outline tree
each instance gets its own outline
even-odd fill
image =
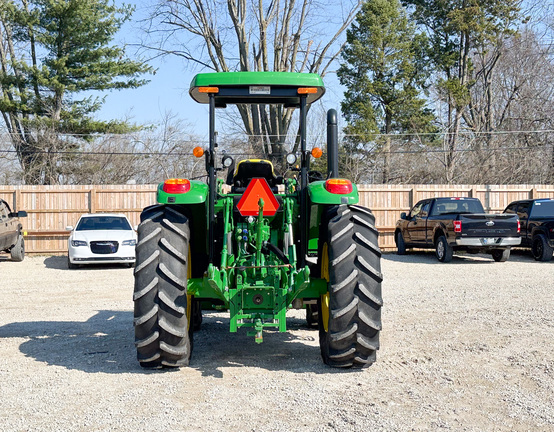
[[[29,184],[55,184],[63,170],[63,160],[70,157],[65,152],[79,149],[80,138],[67,138],[67,134],[75,134],[85,137],[95,133],[129,131],[133,126],[124,121],[98,121],[93,118],[93,114],[100,109],[104,99],[91,96],[83,96],[83,92],[130,88],[137,88],[147,82],[139,76],[152,70],[143,62],[126,59],[124,49],[113,44],[114,35],[131,16],[132,8],[128,6],[117,7],[109,4],[107,0],[4,0],[0,5],[0,109],[24,173],[24,181]]]
[[[391,181],[390,171],[391,133],[396,132],[412,132],[428,130],[433,119],[432,113],[425,107],[426,101],[420,97],[427,77],[425,52],[426,39],[422,34],[418,34],[398,0],[369,0],[364,3],[353,24],[347,32],[347,43],[342,54],[344,62],[337,72],[341,83],[346,86],[345,99],[342,103],[342,110],[348,122],[345,132],[352,135],[349,141],[355,150],[362,143],[375,140],[377,134],[381,133],[385,134],[385,141],[377,145],[383,149],[384,161],[382,172],[382,183]]]
[[[502,43],[503,38],[513,34],[520,20],[520,0],[408,0],[404,2],[413,8],[413,16],[417,23],[427,30],[431,42],[430,57],[435,69],[438,73],[437,88],[439,95],[446,103],[446,138],[445,175],[447,182],[452,182],[454,178],[455,157],[462,118],[470,101],[470,90],[475,83],[474,71],[475,67],[471,57],[474,51],[485,57],[488,51]],[[491,57],[489,55],[482,70],[489,78],[497,63],[499,50]]]
[[[149,21],[148,33],[152,39],[143,46],[156,51],[160,55],[176,55],[203,68],[219,72],[232,71],[282,71],[319,73],[324,77],[343,47],[339,39],[353,19],[362,2],[358,0],[336,3],[333,7],[308,0],[274,0],[270,2],[239,0],[163,0],[159,0]],[[293,110],[282,106],[239,105],[238,109],[245,133],[251,137],[264,137],[264,145],[270,144],[266,154],[281,155],[284,151],[284,142],[290,126]]]

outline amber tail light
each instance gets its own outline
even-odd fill
[[[189,179],[179,179],[173,178],[175,179],[169,179],[164,182],[163,189],[164,192],[173,194],[186,193],[191,189],[191,185]]]
[[[343,179],[330,179],[325,182],[325,189],[329,192],[335,194],[348,194],[352,192],[353,188],[352,184],[349,180]]]

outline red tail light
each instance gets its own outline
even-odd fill
[[[462,221],[453,221],[454,227],[454,232],[459,233],[463,232],[462,231]]]
[[[191,187],[190,181],[187,179],[177,179],[169,179],[164,182],[163,189],[164,192],[173,194],[184,193],[188,192]]]
[[[352,184],[349,180],[343,179],[330,179],[325,182],[325,189],[329,192],[335,194],[348,194],[352,192],[353,188]]]
[[[519,234],[521,230],[521,226],[520,221],[518,218],[517,225],[517,231]]]

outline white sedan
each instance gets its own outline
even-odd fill
[[[135,248],[137,240],[137,235],[126,216],[122,214],[104,213],[86,214],[79,219],[75,228],[71,226],[66,228],[71,231],[68,242],[68,268],[73,269],[82,264],[100,264],[123,263],[132,267],[135,263]]]

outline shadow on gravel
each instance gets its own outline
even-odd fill
[[[23,338],[28,339],[19,346],[20,351],[27,356],[50,365],[60,366],[89,373],[107,373],[111,374],[130,373],[153,373],[176,372],[172,369],[156,370],[144,369],[139,366],[134,346],[133,313],[125,311],[100,311],[85,322],[67,321],[15,322],[0,327],[0,338]],[[308,372],[317,373],[345,373],[349,370],[332,369],[324,365],[321,359],[318,342],[318,331],[307,327],[305,320],[291,317],[287,322],[289,330],[302,330],[302,336],[272,331],[264,331],[264,341],[261,345],[254,342],[254,338],[246,335],[247,331],[243,329],[236,333],[229,333],[229,319],[224,314],[204,312],[201,330],[195,334],[193,352],[190,367],[201,372],[203,376],[223,377],[222,367],[248,367],[275,371],[284,370],[300,373]]]
[[[48,257],[44,260],[44,264],[46,268],[52,269],[56,269],[67,270],[68,268],[67,261],[67,257],[66,255],[64,256],[52,256]]]
[[[47,257],[44,261],[45,267],[50,269],[67,270],[72,272],[76,271],[85,270],[93,271],[96,270],[115,269],[119,268],[123,269],[127,269],[129,265],[123,264],[89,264],[81,266],[74,270],[68,269],[68,261],[67,254],[63,256],[53,256]]]
[[[133,313],[121,311],[100,311],[85,322],[65,321],[14,322],[0,327],[0,338],[24,338],[28,339],[19,346],[20,351],[27,356],[50,365],[55,365],[91,373],[101,372],[108,373],[136,372],[133,338]]]
[[[299,373],[349,373],[349,369],[333,369],[324,365],[320,354],[318,330],[308,327],[304,319],[289,317],[287,321],[288,332],[282,333],[275,331],[264,331],[264,343],[256,344],[253,336],[247,336],[247,329],[241,329],[236,333],[229,333],[229,319],[218,314],[204,312],[201,332],[195,333],[193,354],[190,367],[201,371],[203,376],[222,378],[224,374],[220,368],[246,367],[274,371],[285,371]],[[290,331],[300,330],[302,335],[295,335]]]
[[[509,258],[506,263],[496,263],[493,259],[491,255],[483,254],[455,253],[451,262],[449,263],[442,263],[438,261],[434,253],[430,251],[410,251],[403,255],[398,255],[394,253],[386,253],[382,255],[383,259],[388,261],[409,263],[424,264],[448,265],[465,264],[492,264],[503,265],[511,261],[516,262],[536,262],[529,252],[524,250],[512,250]]]

